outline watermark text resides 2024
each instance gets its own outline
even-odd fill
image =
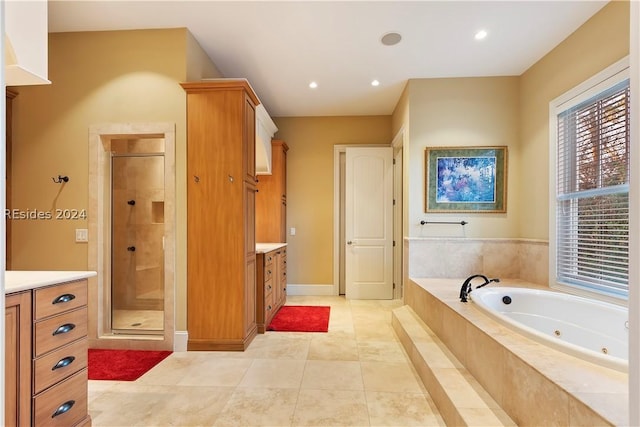
[[[5,209],[5,218],[12,220],[83,220],[87,218],[86,209],[56,209],[49,211],[45,211],[37,209]]]

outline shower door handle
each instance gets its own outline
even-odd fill
[[[127,247],[127,250],[131,252],[135,252],[136,251],[136,247],[134,246],[131,246]]]

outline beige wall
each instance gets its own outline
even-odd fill
[[[185,28],[162,30],[118,31],[74,33],[54,33],[49,35],[49,77],[53,84],[47,86],[21,87],[14,102],[13,165],[13,207],[20,210],[33,209],[48,211],[55,208],[88,209],[88,129],[91,124],[130,122],[170,122],[176,124],[177,255],[176,324],[178,330],[186,328],[186,117],[186,95],[178,83],[190,78],[219,76],[202,74],[217,71],[214,64],[207,64]],[[83,270],[87,268],[87,244],[74,242],[74,228],[87,228],[87,220],[31,220],[13,222],[12,269]],[[59,174],[68,175],[71,180],[63,186],[50,180]]]
[[[487,77],[483,78],[461,78],[417,79],[409,81],[409,105],[410,137],[407,149],[409,158],[405,165],[408,181],[408,235],[412,237],[442,236],[469,237],[518,237],[519,206],[511,201],[511,197],[518,187],[519,152],[518,145],[519,119],[518,110],[518,77]],[[503,146],[508,146],[509,155],[507,195],[507,214],[472,213],[448,214],[425,214],[425,147],[470,146]],[[422,226],[418,223],[423,219],[434,221],[469,221],[464,229],[458,225],[430,225]]]
[[[519,80],[521,99],[519,107],[521,127],[520,138],[522,160],[520,164],[521,188],[517,193],[511,193],[513,205],[524,207],[518,215],[520,237],[548,240],[549,236],[548,222],[549,202],[549,102],[623,57],[629,54],[629,2],[612,1],[576,31],[523,74]]]
[[[286,141],[289,147],[287,155],[287,231],[292,227],[296,228],[296,236],[291,236],[287,232],[288,251],[287,276],[289,284],[333,284],[333,234],[334,148],[335,144],[390,144],[392,138],[391,131],[391,116],[355,116],[353,117],[287,117],[273,118],[278,130],[276,138]]]

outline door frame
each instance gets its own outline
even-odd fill
[[[89,193],[88,216],[88,270],[97,271],[97,276],[88,279],[89,283],[88,307],[90,315],[88,321],[88,339],[90,348],[122,348],[123,345],[133,349],[158,350],[174,350],[175,316],[175,261],[176,257],[175,166],[175,123],[159,123],[114,123],[94,125],[89,126]],[[164,138],[165,142],[164,156],[165,166],[165,241],[164,264],[165,269],[164,284],[164,333],[160,335],[114,335],[111,330],[110,318],[111,298],[111,237],[110,202],[111,166],[110,146],[113,139],[132,139],[135,138]]]
[[[344,227],[343,220],[341,213],[342,202],[340,197],[343,190],[341,183],[343,180],[340,162],[341,155],[346,155],[346,148],[359,148],[394,147],[394,158],[397,147],[396,147],[398,136],[393,139],[393,144],[340,144],[334,145],[334,210],[333,217],[334,221],[333,240],[333,276],[332,295],[339,295],[340,273],[340,263],[341,251],[344,247],[345,242],[340,236],[341,227]],[[402,214],[398,217],[394,216],[394,239],[396,242],[394,249],[394,276],[393,274],[395,286],[393,298],[401,298],[402,283],[395,282],[397,275],[396,251],[402,252],[402,245],[395,232],[398,228],[395,222],[402,219]],[[404,133],[402,129],[398,140],[402,147],[404,143]],[[402,211],[402,202],[396,201],[400,208]],[[394,180],[394,189],[395,187],[395,178]],[[400,278],[402,274],[400,270]]]
[[[394,270],[393,275],[394,285],[394,299],[399,299],[403,297],[404,272],[403,268],[404,250],[404,240],[403,236],[404,230],[404,216],[405,208],[404,204],[405,198],[404,191],[404,166],[406,163],[404,157],[405,151],[404,147],[405,141],[405,130],[403,125],[394,137],[391,144],[393,148],[394,170],[393,195],[394,199],[393,232],[393,236],[395,243],[393,250]]]

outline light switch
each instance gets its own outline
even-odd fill
[[[75,241],[78,242],[88,242],[88,229],[75,229]]]
[[[290,230],[290,234],[291,236],[295,236],[296,234],[296,229],[295,227],[291,227]]]

